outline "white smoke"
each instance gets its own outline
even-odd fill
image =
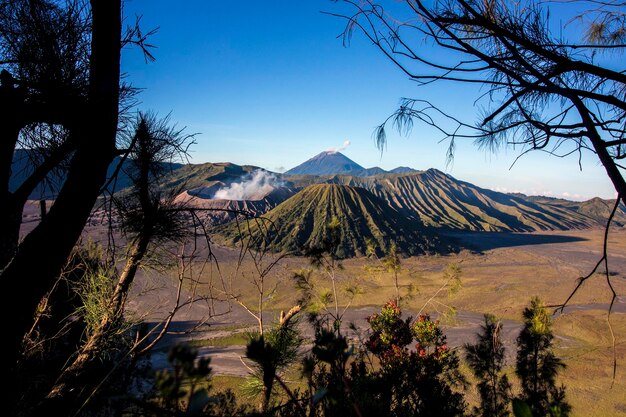
[[[336,147],[330,148],[325,152],[334,153],[332,154],[343,151],[349,146],[350,146],[351,142],[350,140],[346,140],[341,147]]]
[[[277,187],[283,186],[282,182],[275,174],[259,169],[246,176],[244,181],[232,184],[227,187],[223,187],[216,192],[213,197],[215,199],[240,200],[261,200]]]

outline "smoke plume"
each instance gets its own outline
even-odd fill
[[[262,170],[257,170],[244,177],[242,182],[232,184],[227,187],[223,187],[216,192],[213,197],[215,199],[242,200],[261,200],[277,187],[283,186],[282,182],[275,174]]]
[[[335,153],[343,151],[349,146],[350,146],[351,142],[350,140],[346,140],[341,147],[336,148],[336,147],[330,148],[326,151],[333,154]]]

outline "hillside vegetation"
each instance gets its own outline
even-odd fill
[[[322,243],[326,233],[326,227],[334,217],[340,222],[341,238],[341,245],[338,251],[339,257],[352,257],[366,254],[368,240],[374,242],[378,248],[386,248],[392,240],[397,244],[399,252],[411,255],[450,250],[433,233],[427,230],[420,222],[406,218],[379,198],[363,188],[331,184],[316,184],[306,188],[265,214],[262,220],[236,224],[230,224],[216,230],[228,243],[235,243],[249,237],[258,242],[265,242],[271,251],[284,251],[301,255],[308,248],[318,246]]]
[[[570,201],[501,193],[481,188],[466,182],[460,181],[436,169],[430,169],[426,171],[406,174],[388,174],[369,177],[361,177],[341,175],[323,177],[301,176],[290,178],[297,186],[313,182],[340,184],[364,188],[384,201],[404,216],[420,221],[429,226],[459,230],[525,232],[547,230],[563,230],[582,229],[604,225],[611,208],[611,203],[597,198],[581,203]],[[622,206],[616,220],[618,225],[624,225],[626,221],[626,212]]]

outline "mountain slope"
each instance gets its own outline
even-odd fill
[[[206,227],[211,227],[227,223],[237,219],[243,222],[247,219],[261,216],[271,209],[295,194],[295,191],[286,187],[281,187],[273,190],[262,198],[257,200],[231,200],[206,198],[202,194],[198,194],[193,190],[184,191],[177,196],[174,201],[175,203],[185,207],[199,209],[196,214],[203,222]]]
[[[431,232],[425,230],[419,221],[409,220],[383,201],[364,189],[341,185],[319,184],[308,187],[268,212],[263,216],[266,220],[261,223],[253,222],[243,226],[243,235],[236,225],[231,224],[215,230],[228,242],[233,243],[250,234],[255,241],[263,240],[265,227],[270,229],[265,238],[270,251],[284,251],[302,254],[308,248],[320,245],[326,234],[326,226],[334,216],[340,221],[341,245],[337,254],[341,257],[351,257],[366,254],[367,239],[371,240],[379,247],[385,248],[391,241],[395,241],[400,252],[411,255],[437,251],[447,250]]]
[[[294,176],[311,175],[315,176],[338,175],[349,175],[363,177],[373,176],[390,173],[403,174],[418,172],[417,170],[407,167],[398,167],[391,170],[387,171],[379,167],[364,168],[344,155],[339,152],[326,151],[319,154],[299,165],[285,172],[284,175]]]
[[[388,172],[379,167],[373,167],[371,168],[367,168],[357,172],[355,175],[360,176],[366,177],[369,176],[373,176],[387,173]]]
[[[348,173],[353,174],[364,170],[364,168],[348,158],[340,152],[333,152],[327,151],[319,154],[299,165],[285,172],[285,175],[321,175],[344,174]]]
[[[409,167],[404,166],[400,166],[388,171],[389,173],[398,174],[406,174],[419,172],[419,171]]]
[[[169,190],[183,187],[188,190],[204,187],[211,187],[217,185],[222,186],[241,181],[242,177],[260,168],[253,166],[245,165],[241,166],[231,163],[206,163],[202,164],[187,164],[174,171],[163,180],[159,187],[165,190]]]
[[[341,184],[365,188],[407,217],[421,220],[425,225],[462,230],[485,231],[526,231],[578,229],[598,226],[598,222],[590,216],[567,207],[538,203],[517,196],[490,191],[456,179],[435,169],[430,169],[424,172],[402,175],[385,175],[365,178],[352,176],[336,176],[324,179],[325,182]]]
[[[460,230],[483,231],[506,231],[523,232],[547,230],[565,230],[604,226],[614,202],[597,198],[584,202],[577,202],[546,197],[527,196],[519,194],[505,194],[481,188],[453,177],[435,169],[401,174],[381,174],[366,177],[360,176],[365,170],[355,171],[350,175],[317,176],[313,175],[291,175],[286,185],[302,188],[312,184],[338,184],[364,188],[382,200],[405,217],[419,221],[429,226]],[[173,173],[166,186],[187,182],[187,188],[198,186],[214,188],[237,181],[244,175],[254,171],[254,167],[222,163],[184,166]],[[626,225],[626,210],[622,205],[616,214],[614,224],[621,226]],[[191,189],[190,193],[199,197],[200,190]],[[258,214],[262,214],[261,210],[253,210]]]
[[[528,196],[521,194],[517,194],[521,198],[527,200],[546,206],[552,206],[573,211],[590,218],[597,222],[598,225],[605,225],[616,201],[614,199],[610,200],[605,200],[597,197],[581,202],[542,196]],[[626,224],[626,207],[621,203],[617,209],[613,219],[613,224],[623,228]]]

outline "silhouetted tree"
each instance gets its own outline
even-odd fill
[[[505,350],[501,337],[502,323],[492,315],[485,314],[484,318],[485,322],[482,326],[476,344],[465,344],[466,359],[470,368],[478,380],[478,389],[481,400],[480,407],[474,407],[474,413],[479,416],[486,417],[505,417],[510,415],[511,387],[507,377],[503,372],[503,367],[505,363]]]
[[[23,207],[30,194],[75,148],[76,137],[71,138],[68,130],[72,124],[72,119],[81,111],[80,106],[87,99],[89,79],[89,42],[91,31],[87,10],[82,1],[69,1],[65,4],[43,0],[16,0],[0,2],[0,126],[0,242],[0,268],[4,268],[16,252]],[[34,166],[27,179],[11,191],[9,187],[16,146],[24,149],[23,154],[28,153]]]
[[[556,387],[556,379],[558,372],[566,366],[554,353],[552,347],[553,336],[551,328],[551,319],[549,314],[538,297],[531,299],[530,306],[523,310],[524,326],[517,339],[518,348],[516,366],[516,373],[520,379],[522,393],[520,397],[530,408],[534,416],[567,416],[572,409],[565,399],[565,386]]]
[[[120,219],[122,231],[129,242],[129,246],[125,265],[118,277],[99,321],[70,364],[65,368],[48,395],[44,407],[48,408],[52,407],[60,414],[69,413],[68,408],[73,406],[84,393],[91,394],[102,381],[109,369],[100,366],[99,359],[107,347],[106,341],[110,336],[110,332],[123,317],[126,298],[139,268],[145,265],[144,259],[152,246],[166,244],[180,241],[188,235],[189,222],[182,208],[172,202],[177,190],[166,196],[158,189],[158,184],[167,170],[168,163],[185,155],[190,136],[184,135],[182,131],[168,125],[168,118],[161,120],[150,114],[140,114],[129,138],[130,158],[126,169],[133,185],[121,196],[115,198],[117,205],[116,213]]]
[[[131,91],[120,87],[120,51],[125,44],[134,43],[144,47],[145,37],[137,27],[131,28],[122,39],[122,1],[80,0],[53,1],[49,0],[12,0],[0,2],[0,125],[0,269],[0,283],[3,293],[19,300],[15,303],[2,302],[2,312],[12,317],[5,330],[6,345],[0,368],[8,375],[15,372],[23,337],[31,327],[37,306],[54,285],[78,240],[106,179],[108,167],[115,156],[128,151],[117,147],[121,91]],[[65,179],[49,212],[34,229],[17,245],[19,227],[24,204],[32,191],[45,180],[49,173],[62,167]],[[12,161],[17,147],[32,147],[29,152],[37,155],[34,170],[16,190],[9,191]],[[7,405],[19,398],[9,388]]]
[[[507,145],[522,149],[522,154],[534,150],[541,150],[559,156],[592,152],[597,156],[622,201],[626,204],[626,183],[619,160],[626,158],[626,142],[623,120],[626,115],[626,103],[623,92],[626,77],[621,58],[626,45],[623,41],[624,23],[622,2],[588,0],[572,1],[585,7],[584,18],[593,21],[589,31],[581,30],[579,23],[563,18],[561,24],[549,19],[551,3],[534,1],[510,2],[490,0],[453,0],[384,2],[343,0],[350,12],[339,15],[349,21],[343,38],[348,42],[355,29],[360,31],[412,80],[418,85],[428,85],[433,83],[472,84],[483,87],[477,100],[483,110],[477,123],[460,120],[424,99],[403,99],[400,108],[377,129],[376,135],[379,146],[386,144],[385,126],[391,122],[401,133],[408,133],[416,120],[435,127],[450,141],[448,156],[452,157],[457,139],[472,139],[482,147],[494,150]],[[565,40],[564,31],[572,40]],[[572,19],[578,15],[570,11]]]
[[[46,110],[56,107],[56,114],[70,115],[68,141],[73,147],[66,180],[50,211],[35,229],[24,238],[12,259],[0,275],[0,285],[5,295],[19,302],[2,302],[1,313],[12,318],[4,331],[6,343],[1,368],[6,371],[14,370],[23,337],[31,326],[35,310],[42,297],[50,290],[78,240],[106,177],[108,167],[116,153],[116,137],[118,126],[118,107],[120,90],[121,0],[91,0],[91,7],[87,10],[89,33],[86,41],[76,46],[88,44],[88,51],[74,52],[88,71],[85,80],[84,96],[72,107],[73,97],[64,104],[65,96],[55,97],[61,101],[46,101]],[[31,79],[19,80],[12,74],[9,82],[3,85],[3,95],[13,96],[8,102],[3,98],[0,102],[11,105],[18,113],[3,107],[1,125],[14,128],[5,139],[15,145],[15,135],[24,126],[3,121],[7,116],[22,120],[27,116],[30,122],[46,122],[32,116],[36,113],[27,109],[30,103],[20,89],[29,88]],[[42,14],[54,9],[57,3],[34,1],[25,3],[23,13],[39,22]],[[14,146],[7,145],[2,152],[2,173],[9,172]],[[50,55],[49,50],[35,44],[35,48],[41,53],[40,60],[53,62],[59,58]],[[59,38],[43,33],[42,44],[55,43]],[[5,11],[14,2],[2,2]],[[27,37],[18,39],[21,43],[30,41]],[[6,21],[17,22],[12,15]],[[34,80],[45,85],[46,80]],[[5,199],[0,206],[10,204]],[[2,43],[8,38],[3,33]],[[61,4],[61,8],[73,4]],[[53,44],[50,50],[57,50]]]

